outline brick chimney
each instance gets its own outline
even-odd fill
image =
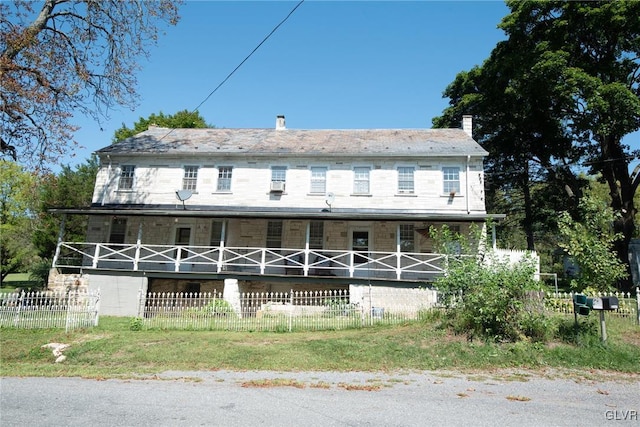
[[[276,125],[275,129],[278,130],[284,130],[286,129],[285,122],[285,116],[283,115],[278,115],[276,118]]]
[[[473,116],[471,115],[463,115],[462,124],[462,128],[465,133],[471,137],[472,137],[473,121]]]

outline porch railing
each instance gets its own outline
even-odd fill
[[[430,280],[444,273],[445,254],[424,253],[336,250],[313,250],[280,248],[191,246],[70,242],[60,242],[53,261],[53,267],[66,267],[138,271],[161,271],[211,273],[237,273],[265,275],[329,276],[351,278],[355,277],[394,280],[414,280],[419,281]]]

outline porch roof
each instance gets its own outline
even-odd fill
[[[57,214],[84,215],[148,216],[232,218],[298,219],[355,220],[392,220],[470,222],[482,222],[488,219],[500,220],[505,218],[505,214],[469,213],[451,213],[414,210],[364,209],[334,209],[299,208],[283,210],[282,208],[254,207],[250,208],[221,206],[209,206],[153,205],[106,205],[104,206],[93,206],[89,208],[53,208],[48,211]]]

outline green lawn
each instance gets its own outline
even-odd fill
[[[3,285],[0,289],[0,292],[14,292],[16,288],[21,287],[28,287],[32,286],[35,282],[30,279],[30,273],[13,273],[8,275],[3,281]]]
[[[279,333],[257,332],[130,330],[131,319],[102,317],[98,327],[80,331],[0,329],[0,376],[81,376],[99,378],[147,375],[168,370],[308,370],[367,371],[416,370],[491,370],[505,368],[539,369],[556,367],[581,370],[587,375],[592,369],[640,374],[640,327],[613,319],[607,322],[609,339],[606,345],[600,344],[594,317],[590,333],[572,341],[559,339],[550,343],[524,343],[498,344],[467,341],[466,337],[453,335],[436,320],[338,331]],[[67,360],[56,365],[51,351],[40,347],[52,341],[71,345],[65,352]],[[571,319],[566,318],[566,331],[572,330]]]

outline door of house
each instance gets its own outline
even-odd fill
[[[361,227],[352,229],[351,234],[351,250],[358,253],[364,254],[368,254],[370,250],[370,230],[367,228],[359,228]],[[354,264],[357,265],[366,263],[368,260],[366,256],[355,254],[354,257]]]
[[[177,246],[189,246],[191,243],[192,227],[188,226],[188,227],[183,226],[181,227],[176,227],[175,232],[174,244]],[[191,264],[186,264],[182,261],[181,261],[179,267],[179,271],[190,271],[192,266]],[[182,250],[180,256],[181,260],[188,258],[189,254],[186,250]],[[176,249],[174,257],[178,256],[177,255],[178,251]]]

